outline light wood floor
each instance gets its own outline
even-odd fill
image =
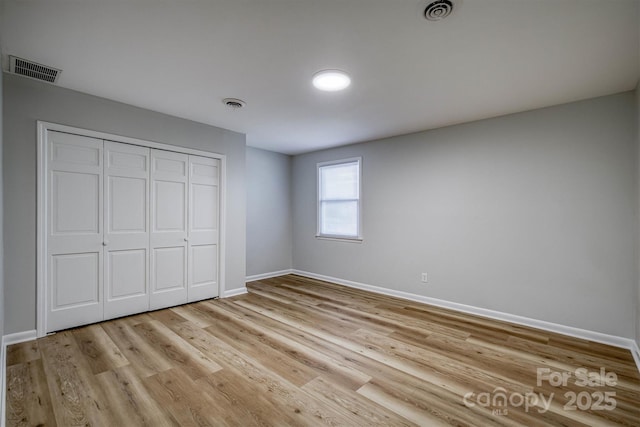
[[[527,426],[550,425],[640,425],[640,377],[629,351],[559,335],[472,316],[291,275],[249,283],[249,294],[223,300],[212,300],[101,323],[58,333],[38,340],[9,347],[7,357],[7,425],[93,425],[116,426],[211,425],[215,426],[292,425],[392,426],[414,425]],[[602,368],[617,375],[616,385],[580,387],[580,367],[593,374]],[[547,369],[552,379],[568,371],[567,385],[552,386],[547,379],[537,386],[537,368]],[[572,393],[576,393],[575,411],[566,406]],[[582,410],[597,404],[614,410]],[[546,412],[538,396],[551,402]],[[505,405],[498,399],[501,391],[508,398]],[[523,398],[533,405],[538,399],[538,406],[524,407]]]

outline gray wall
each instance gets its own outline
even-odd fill
[[[248,147],[246,156],[247,184],[247,276],[275,272],[292,268],[292,231],[290,179],[291,175],[291,156]]]
[[[245,174],[245,136],[234,132],[150,111],[11,75],[4,74],[4,168],[6,179],[4,183],[4,226],[6,247],[11,249],[5,253],[5,334],[36,329],[36,119],[120,135],[218,153],[227,154],[227,180],[226,289],[244,287],[245,275],[245,221],[246,199]]]
[[[634,92],[621,94],[403,136],[306,154],[294,157],[292,178],[294,230],[293,263],[295,269],[591,330],[626,337],[635,337],[637,273],[636,234],[628,232],[637,228],[635,213],[638,201],[636,177]],[[352,157],[363,156],[363,244],[316,239],[316,162]],[[429,284],[420,283],[420,272],[429,273]]]

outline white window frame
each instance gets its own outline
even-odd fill
[[[362,226],[362,157],[349,158],[322,162],[317,163],[316,177],[317,185],[317,195],[316,199],[317,207],[317,224],[316,239],[334,240],[361,243],[363,239]],[[344,164],[348,164],[351,163],[358,163],[358,193],[357,206],[358,216],[357,220],[358,224],[357,236],[352,236],[325,234],[321,233],[321,223],[322,219],[321,204],[322,201],[321,196],[321,179],[320,172],[322,167]]]

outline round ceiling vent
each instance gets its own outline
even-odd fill
[[[235,98],[226,98],[222,100],[223,104],[232,109],[238,109],[243,108],[246,104],[245,102],[239,99]]]
[[[443,19],[450,15],[453,9],[453,3],[449,0],[437,0],[428,4],[424,12],[424,15],[427,20],[434,21],[438,21]]]

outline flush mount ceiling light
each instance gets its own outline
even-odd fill
[[[450,15],[453,10],[453,5],[452,1],[446,0],[437,0],[428,4],[424,12],[424,15],[427,20],[434,21],[438,21],[443,19]]]
[[[318,89],[324,91],[338,91],[346,89],[350,85],[351,81],[350,77],[345,72],[338,70],[323,70],[315,74],[312,81],[314,86]]]

